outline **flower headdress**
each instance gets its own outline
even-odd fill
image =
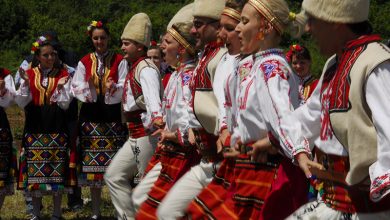
[[[37,50],[38,51],[40,47],[40,46],[44,45],[42,44],[48,41],[48,39],[44,36],[40,36],[33,44],[32,42],[31,54],[35,54]]]
[[[299,52],[303,50],[302,46],[301,46],[298,44],[294,44],[292,45],[291,45],[289,50],[286,54],[286,58],[288,62],[291,62],[292,60],[292,56],[295,52]]]
[[[101,21],[96,21],[94,20],[88,25],[87,30],[89,35],[91,35],[91,32],[93,28],[102,28],[103,26],[103,22]]]
[[[154,40],[153,39],[150,43],[150,45],[151,47],[156,46],[158,46],[157,42]]]

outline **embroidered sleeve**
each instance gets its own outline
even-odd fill
[[[390,109],[390,101],[388,97],[390,96],[390,61],[386,62],[381,64],[372,72],[367,81],[366,88],[366,101],[372,113],[372,119],[377,132],[377,161],[370,166],[369,171],[371,182],[370,193],[370,197],[375,203],[390,195],[390,119],[389,115]]]
[[[268,109],[266,114],[268,118],[271,127],[270,130],[276,133],[280,141],[280,145],[285,155],[290,158],[293,158],[294,153],[297,153],[298,149],[306,150],[309,149],[309,142],[303,137],[299,123],[291,123],[288,128],[281,126],[281,118],[287,115],[294,111],[290,98],[290,84],[288,80],[290,72],[289,68],[286,67],[287,64],[277,60],[270,60],[261,64],[260,67],[263,72],[264,77],[271,103],[266,103],[265,109]],[[263,102],[266,100],[260,100]]]
[[[18,70],[15,75],[15,87],[16,89],[19,88],[21,79],[20,75],[19,70]],[[22,60],[24,61],[20,64],[19,68],[20,68],[26,71],[29,69],[29,62],[26,60]]]
[[[24,108],[28,103],[32,101],[32,96],[30,91],[28,82],[22,79],[20,81],[20,86],[18,90],[16,92],[15,101],[20,108]]]
[[[56,88],[53,94],[50,99],[51,102],[55,102],[60,108],[65,110],[68,109],[69,105],[72,100],[71,91],[70,93],[71,81],[71,77],[63,87],[64,88],[60,89]]]
[[[3,107],[7,107],[11,105],[14,100],[15,96],[15,87],[13,79],[11,75],[9,75],[4,78],[5,84],[5,89],[2,91],[0,91],[0,106]]]
[[[85,80],[86,74],[85,67],[82,62],[79,62],[76,71],[72,80],[71,88],[71,92],[73,96],[82,102],[96,102],[97,97],[95,87],[90,83]]]
[[[154,120],[161,119],[162,119],[161,101],[160,96],[161,83],[159,78],[159,74],[156,70],[152,68],[147,67],[141,70],[140,79],[141,86],[145,101],[147,112],[147,118],[145,118],[144,125],[146,127],[150,127]]]
[[[311,156],[311,150],[314,145],[314,141],[319,137],[321,128],[321,112],[320,89],[321,86],[318,86],[314,91],[312,95],[305,104],[296,109],[292,112],[281,118],[281,128],[286,131],[288,135],[296,136],[297,134],[306,138],[309,143],[307,145],[294,142],[293,145],[292,156],[294,157],[293,160],[295,163],[295,158],[299,153],[304,152]],[[290,129],[291,127],[296,129],[298,125],[299,130]],[[296,135],[293,131],[295,131]]]
[[[279,77],[282,79],[287,80],[288,78],[288,68],[280,61],[276,59],[272,59],[264,62],[260,65],[260,68],[264,75],[265,80],[268,81],[270,78]]]
[[[127,61],[123,59],[119,64],[118,69],[118,82],[112,84],[111,88],[107,89],[105,96],[105,103],[108,104],[115,104],[120,103],[122,98],[124,85],[125,80],[126,76],[129,71]]]
[[[192,78],[193,74],[192,70],[187,70],[181,74],[181,87],[180,85],[176,86],[177,90],[182,90],[177,92],[178,96],[182,96],[177,98],[177,100],[182,103],[177,106],[181,106],[180,113],[181,116],[179,122],[179,126],[177,130],[177,134],[179,142],[182,146],[186,146],[190,145],[188,139],[188,135],[190,116],[188,110],[188,108],[190,104],[191,96],[191,92],[189,84]]]

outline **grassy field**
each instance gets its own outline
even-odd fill
[[[27,219],[30,217],[26,213],[26,207],[23,195],[21,191],[16,191],[15,195],[6,197],[5,202],[0,212],[0,216],[2,220],[23,219]],[[66,205],[67,200],[66,196],[63,196],[62,204],[63,212],[62,218],[67,219],[76,219],[87,220],[91,215],[91,204],[87,203],[80,211],[75,212],[71,212],[66,210],[67,206]],[[114,219],[114,208],[111,202],[109,194],[107,187],[103,187],[102,202],[101,207],[102,219],[108,220],[109,219]],[[53,208],[52,203],[52,196],[45,196],[43,199],[42,219],[50,219],[52,212]],[[84,198],[90,198],[90,194],[89,189],[83,187],[82,193]]]
[[[29,217],[26,213],[26,206],[25,202],[24,197],[21,191],[15,189],[15,195],[11,196],[7,196],[4,203],[2,208],[0,210],[0,217],[2,220],[9,219],[29,219]],[[24,117],[24,111],[14,105],[6,110],[7,114],[11,127],[14,139],[15,147],[19,148],[20,144],[20,140],[22,136],[23,131]],[[63,195],[62,205],[63,211],[64,209],[63,216],[64,219],[88,219],[91,215],[91,204],[87,203],[80,211],[74,212],[66,211],[67,197]],[[107,187],[103,187],[102,202],[101,207],[102,219],[114,219],[114,208],[111,202],[109,194]],[[43,199],[43,204],[42,215],[43,219],[50,219],[53,210],[52,203],[52,196],[45,196]],[[83,199],[90,200],[90,192],[88,188],[82,188],[82,195]]]

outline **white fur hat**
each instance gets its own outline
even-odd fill
[[[194,3],[189,3],[191,4],[186,5],[179,10],[174,16],[169,23],[167,27],[167,30],[171,28],[173,24],[180,22],[192,22],[193,20],[193,13]]]
[[[309,14],[319,19],[330,22],[348,24],[357,23],[362,22],[368,20],[369,8],[369,0],[304,0],[302,4],[302,8]]]
[[[225,6],[225,4],[226,0],[195,0],[194,5],[194,9],[193,16],[196,17],[203,17],[210,18],[215,20],[219,20],[222,12]]]
[[[147,47],[149,47],[152,30],[152,25],[150,20],[147,14],[143,13],[139,13],[132,16],[132,17],[129,21],[124,29],[124,30],[121,37],[122,40],[133,40]]]

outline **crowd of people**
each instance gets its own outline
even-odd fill
[[[18,189],[23,191],[27,204],[32,206],[32,220],[41,219],[42,196],[53,195],[53,220],[62,219],[61,201],[63,194],[68,194],[68,206],[82,206],[80,187],[89,187],[91,192],[92,220],[100,219],[101,190],[104,185],[108,187],[117,219],[263,219],[267,220],[290,219],[390,219],[390,89],[390,50],[374,32],[368,20],[369,0],[303,0],[301,13],[291,12],[285,0],[213,0],[196,0],[179,10],[169,23],[160,43],[151,42],[152,23],[146,13],[135,14],[125,26],[121,38],[123,55],[109,50],[110,31],[104,21],[92,21],[88,27],[88,34],[95,49],[78,61],[74,55],[62,49],[55,32],[45,32],[32,44],[31,55],[23,61],[14,79],[8,70],[0,68],[0,209],[6,196],[14,194],[15,179]],[[306,31],[310,33],[321,52],[328,59],[318,80],[311,73],[311,58],[309,50],[303,45],[294,44],[286,51],[280,49],[283,33],[298,38]],[[15,103],[25,111],[25,121],[19,161],[12,145],[13,141],[5,109]]]

